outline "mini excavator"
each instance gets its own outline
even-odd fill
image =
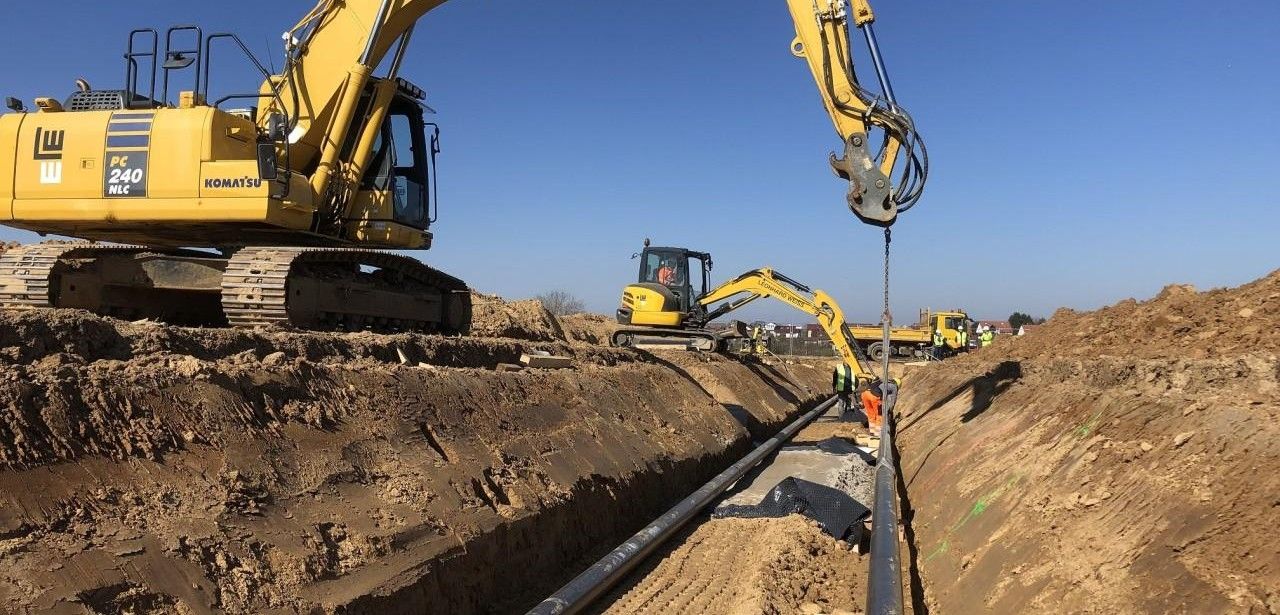
[[[717,351],[723,348],[726,337],[742,335],[733,327],[727,335],[706,328],[710,322],[759,299],[773,297],[814,317],[828,336],[844,363],[860,378],[870,378],[870,362],[849,328],[839,304],[824,291],[811,288],[770,268],[751,270],[714,288],[710,288],[710,272],[713,264],[710,254],[676,247],[652,247],[647,239],[639,258],[641,262],[638,281],[625,287],[616,317],[622,327],[613,334],[611,341],[616,346],[628,347],[641,342],[673,340],[695,350]],[[695,293],[691,261],[697,261],[700,272],[700,290]]]

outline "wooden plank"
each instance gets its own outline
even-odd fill
[[[572,366],[572,359],[568,357],[548,355],[542,356],[526,354],[522,354],[520,361],[523,365],[534,368],[567,368]]]

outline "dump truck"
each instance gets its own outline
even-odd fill
[[[959,309],[935,312],[927,308],[920,310],[917,324],[904,327],[895,327],[890,329],[890,346],[891,356],[902,357],[923,357],[932,356],[933,332],[940,329],[943,334],[945,345],[944,353],[950,355],[968,350],[958,341],[960,330],[971,331],[971,321],[965,312]],[[883,328],[879,325],[853,325],[848,328],[861,348],[874,361],[879,361],[883,356],[884,349],[883,338]]]

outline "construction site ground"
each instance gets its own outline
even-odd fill
[[[898,440],[911,573],[909,590],[917,606],[934,613],[1280,613],[1280,409],[1280,275],[1279,271],[1243,287],[1200,292],[1185,286],[1170,286],[1149,301],[1128,300],[1089,314],[1061,310],[1031,335],[998,340],[979,352],[907,373],[899,406]]]
[[[755,360],[692,352],[608,348],[611,319],[587,315],[556,319],[536,304],[477,295],[473,337],[188,329],[110,319],[70,310],[0,314],[0,613],[522,613],[808,408],[829,396],[830,360]],[[1037,331],[956,359],[906,369],[898,425],[906,594],[915,613],[1280,613],[1280,554],[1274,536],[1280,514],[1280,335],[1280,272],[1241,288],[1200,293],[1175,285],[1147,302],[1126,301],[1093,313],[1061,311]],[[800,515],[777,519],[703,518],[652,558],[597,609],[621,613],[861,613],[868,559]],[[795,438],[795,447],[853,436],[851,424],[822,421]],[[522,354],[538,351],[571,358],[568,369],[514,369]]]
[[[596,612],[609,614],[724,613],[835,614],[862,613],[869,558],[859,553],[856,535],[845,541],[835,539],[815,520],[794,514],[780,518],[743,518],[731,516],[729,507],[761,503],[772,487],[790,476],[848,492],[861,505],[871,506],[874,455],[870,453],[867,431],[834,407],[799,432],[785,446],[734,485],[710,510],[654,555],[601,602]]]
[[[552,318],[539,304],[477,296],[476,337],[183,329],[148,322],[130,323],[69,310],[0,314],[0,605],[13,612],[336,612],[510,612],[534,604],[574,574],[800,413],[825,398],[829,361],[775,366],[704,354],[613,349],[600,345],[612,325],[601,317]],[[535,350],[573,358],[571,369],[496,370]]]

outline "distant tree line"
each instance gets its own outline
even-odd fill
[[[1012,329],[1016,332],[1022,326],[1026,324],[1043,324],[1047,320],[1043,318],[1037,319],[1025,313],[1019,312],[1015,312],[1009,316],[1008,321]]]
[[[553,290],[537,295],[536,299],[551,313],[556,316],[563,316],[585,312],[585,303],[567,291],[561,290]]]

